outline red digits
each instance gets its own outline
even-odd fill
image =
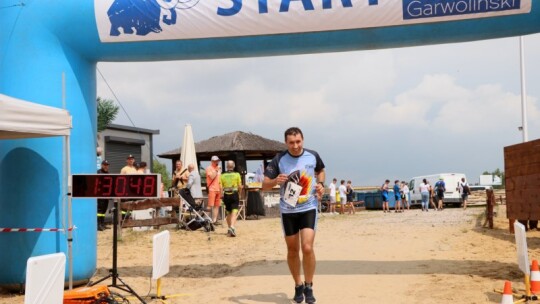
[[[112,193],[112,185],[113,181],[112,177],[108,176],[104,177],[103,178],[103,184],[102,188],[103,188],[102,196],[105,197],[110,197]]]
[[[100,188],[99,186],[100,182],[100,181],[99,177],[98,177],[94,179],[94,192],[93,190],[94,196],[100,196],[98,192]]]
[[[138,177],[133,176],[130,180],[130,185],[129,183],[130,188],[128,192],[137,194],[137,195],[141,193],[142,183],[142,177],[136,176]]]
[[[155,196],[156,185],[155,184],[155,175],[151,175],[153,176],[145,176],[144,180],[143,195],[146,197]]]
[[[121,197],[126,196],[126,185],[127,187],[126,177],[124,176],[118,176],[116,180],[115,187],[115,196]]]

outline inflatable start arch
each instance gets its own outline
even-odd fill
[[[387,48],[477,40],[522,35],[540,32],[540,2],[536,0],[220,0],[216,1],[180,0],[3,0],[0,4],[0,93],[50,106],[62,107],[62,73],[66,74],[66,92],[67,108],[73,117],[71,141],[72,173],[95,173],[96,119],[96,62],[101,61],[151,61],[280,55]],[[62,196],[60,184],[62,179],[62,138],[7,140],[0,143],[0,227],[60,227],[62,220]],[[17,285],[25,282],[26,260],[32,256],[68,250],[64,236],[55,234],[0,233],[2,271],[0,275],[0,285]],[[85,199],[73,201],[73,223],[79,228],[74,232],[73,253],[73,277],[76,281],[91,278],[96,266],[96,200]]]

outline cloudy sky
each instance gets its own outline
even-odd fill
[[[235,131],[243,131],[282,141],[284,129],[297,125],[304,131],[305,147],[317,150],[326,164],[328,178],[351,179],[354,185],[379,185],[386,179],[407,180],[414,176],[446,172],[465,173],[471,182],[477,182],[482,171],[504,170],[504,147],[522,142],[521,121],[521,90],[519,56],[519,37],[475,42],[380,50],[257,58],[133,63],[98,63],[99,69],[137,127],[160,130],[160,134],[154,138],[154,153],[159,154],[181,146],[185,123],[192,124],[195,141]],[[525,50],[529,141],[540,138],[540,34],[525,36]],[[115,100],[112,92],[98,74],[98,96]],[[122,110],[114,123],[132,125]]]

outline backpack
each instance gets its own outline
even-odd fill
[[[436,193],[444,193],[445,191],[444,182],[440,181],[437,181],[435,185],[435,189]]]
[[[470,189],[468,185],[469,184],[465,184],[461,187],[463,187],[463,193],[466,194],[470,194]]]

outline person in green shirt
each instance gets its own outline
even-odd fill
[[[227,235],[231,237],[236,237],[236,233],[235,226],[239,205],[240,194],[242,190],[242,183],[240,173],[233,171],[235,167],[235,162],[231,160],[226,162],[226,172],[222,173],[220,177],[220,185],[223,192],[223,201],[225,205],[226,213],[227,213],[226,220],[228,226],[228,230]]]

